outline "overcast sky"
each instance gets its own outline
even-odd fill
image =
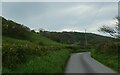
[[[46,30],[53,31],[78,31],[80,32],[85,30],[86,28],[87,30],[87,32],[100,33],[96,30],[100,27],[105,24],[105,25],[114,26],[115,23],[113,19],[114,18],[118,15],[118,3],[116,2],[5,2],[3,3],[2,4],[2,16],[4,16],[6,18],[14,21],[25,25],[26,26],[31,27],[29,28],[38,30],[36,29],[42,28]]]

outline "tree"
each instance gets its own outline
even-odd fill
[[[35,30],[31,30],[31,32],[35,33]]]
[[[46,29],[40,28],[39,29],[39,33],[46,31],[44,30]]]
[[[101,27],[99,27],[101,28],[97,31],[107,33],[114,37],[119,38],[120,40],[120,17],[116,17],[115,19],[116,21],[116,25],[114,27],[110,27],[106,25],[104,25]]]
[[[30,39],[31,37],[31,33],[30,28],[27,27],[23,25],[17,23],[11,20],[6,20],[6,19],[2,17],[2,35],[3,35],[16,38],[23,39]]]

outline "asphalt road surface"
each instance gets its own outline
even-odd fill
[[[65,72],[66,73],[116,73],[116,72],[104,65],[92,58],[90,52],[84,52],[82,53],[73,53],[70,58],[66,67]]]

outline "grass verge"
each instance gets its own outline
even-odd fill
[[[3,69],[4,71],[2,72],[7,73],[62,73],[64,69],[66,61],[68,58],[70,54],[69,50],[65,49],[57,51],[49,51],[45,56],[35,57],[33,57],[35,58],[30,60],[30,61],[23,64],[21,64],[17,65],[17,68],[13,71],[11,71],[7,69]]]
[[[120,59],[118,59],[118,54],[109,54],[95,51],[93,52],[92,50],[92,57],[94,58],[103,64],[109,67],[117,72],[120,72],[120,67],[118,61],[119,63]]]

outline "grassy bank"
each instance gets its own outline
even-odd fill
[[[44,37],[39,34],[33,33],[32,36],[32,38],[28,40],[23,40],[9,37],[3,36],[3,38],[2,43],[3,41],[2,47],[3,51],[2,49],[2,54],[3,60],[2,58],[3,73],[34,73],[59,73],[63,72],[64,67],[67,60],[70,54],[70,51],[67,49],[64,48],[66,47],[62,44],[56,42]]]
[[[103,64],[118,72],[120,72],[120,66],[118,62],[119,60],[120,62],[120,59],[118,59],[118,54],[111,54],[100,52],[94,50],[93,52],[92,50],[92,57],[94,58]]]
[[[54,51],[50,51],[44,56],[39,57],[35,57],[28,62],[25,62],[27,63],[17,65],[16,69],[13,71],[8,70],[10,71],[7,70],[3,72],[5,73],[6,72],[10,73],[8,72],[17,73],[62,73],[63,72],[66,61],[68,58],[70,54],[69,50],[63,49],[64,50]]]
[[[3,39],[2,50],[3,48],[2,52],[3,60],[2,59],[3,65],[3,67],[7,67],[12,69],[13,67],[14,69],[15,64],[23,63],[26,62],[27,58],[27,56],[40,56],[45,55],[47,51],[58,50],[62,49],[62,46],[44,46],[46,45],[42,46],[40,44],[36,44],[28,41],[26,40],[13,39],[13,38],[4,37]]]

